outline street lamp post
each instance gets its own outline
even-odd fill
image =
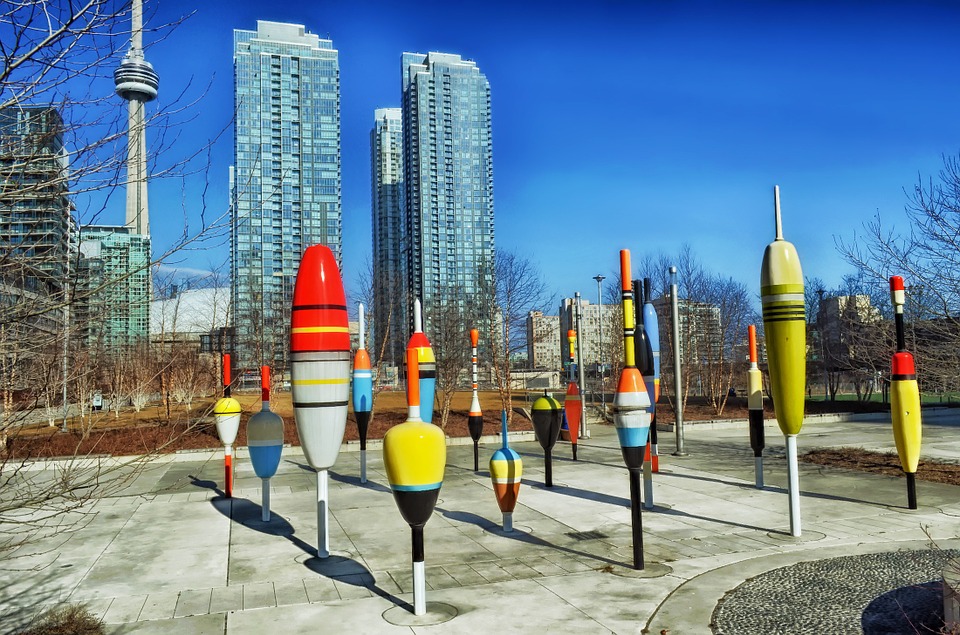
[[[675,422],[676,456],[687,456],[684,447],[682,401],[681,361],[678,296],[677,268],[672,265],[669,269],[673,337],[674,381]]]
[[[603,333],[602,324],[603,320],[602,309],[602,289],[601,284],[605,276],[598,274],[592,278],[597,281],[598,287],[598,323],[599,327],[598,338],[598,355],[599,369],[598,382],[600,394],[601,406],[600,412],[602,418],[605,418],[604,381],[604,367],[602,346],[603,338]]]

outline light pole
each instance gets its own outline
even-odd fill
[[[674,265],[669,268],[673,340],[674,374],[675,430],[676,446],[675,456],[687,456],[684,447],[682,403],[681,357],[678,300],[677,269]]]
[[[598,383],[600,391],[601,407],[600,412],[602,418],[605,418],[604,387],[604,367],[602,346],[603,338],[602,321],[603,323],[602,308],[602,289],[601,284],[605,276],[598,274],[592,278],[597,281],[598,287],[598,323],[599,327],[598,338],[598,352],[599,370]]]

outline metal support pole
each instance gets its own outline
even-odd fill
[[[670,278],[671,312],[672,318],[673,342],[674,374],[674,404],[676,416],[675,425],[675,433],[676,447],[675,456],[685,456],[683,430],[681,360],[681,349],[679,320],[678,297],[677,269],[674,265],[669,268]]]
[[[641,494],[641,470],[637,469],[628,469],[629,477],[631,501],[631,512],[632,528],[634,569],[639,570],[644,570],[644,556],[643,552]]]
[[[603,318],[602,289],[601,284],[605,277],[599,274],[592,279],[597,280],[598,288],[598,364],[599,365],[598,372],[599,373],[598,382],[600,393],[601,409],[600,407],[601,418],[605,420],[604,385],[604,374],[603,370],[605,365],[603,361],[603,351],[602,347],[603,343]]]
[[[791,535],[795,537],[801,536],[800,494],[799,487],[797,444],[797,435],[785,435],[787,459],[788,483],[788,489]]]
[[[318,539],[317,556],[320,558],[329,558],[328,505],[329,496],[328,489],[328,472],[325,468],[317,471],[317,507],[318,529]]]

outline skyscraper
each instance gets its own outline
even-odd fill
[[[478,295],[492,276],[494,241],[493,176],[489,82],[474,62],[462,59],[459,55],[432,52],[427,54],[403,53],[401,58],[404,144],[405,196],[403,231],[404,284],[406,291],[407,326],[412,325],[412,301],[420,297],[424,306],[425,325],[429,326],[432,314],[445,303],[453,303],[469,315],[477,312]]]
[[[290,308],[297,269],[304,249],[314,244],[326,244],[341,258],[341,191],[339,74],[338,53],[330,42],[306,31],[303,25],[258,21],[256,30],[234,30],[234,68],[236,111],[235,164],[231,180],[232,213],[231,248],[232,321],[236,328],[237,368],[253,369],[266,362],[282,370],[286,368]]]
[[[403,138],[401,108],[385,108],[375,110],[375,124],[371,132],[373,259],[373,299],[374,351],[378,355],[384,335],[389,339],[384,352],[384,359],[392,364],[402,364],[406,331],[404,320],[404,295],[401,283],[401,242],[404,176],[403,171]]]
[[[49,107],[8,107],[0,111],[0,236],[0,262],[6,275],[14,268],[23,269],[13,277],[35,278],[54,292],[61,292],[68,276],[70,232],[71,226],[67,155],[63,142],[64,123],[58,111]]]

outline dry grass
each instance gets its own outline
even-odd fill
[[[36,617],[25,630],[21,631],[19,635],[103,635],[105,631],[101,620],[93,616],[85,606],[71,604],[58,606],[47,610]]]
[[[803,455],[801,459],[807,462],[828,466],[855,470],[891,476],[902,476],[903,472],[898,455],[894,453],[885,453],[869,451],[864,449],[843,447],[813,450]],[[960,464],[928,460],[920,460],[915,478],[919,480],[955,485],[960,485]]]

